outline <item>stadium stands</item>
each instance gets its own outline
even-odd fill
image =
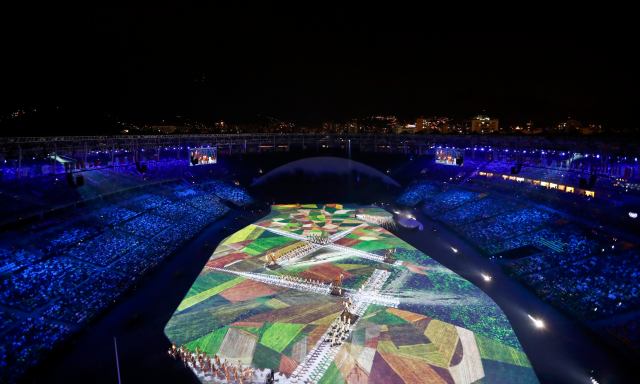
[[[242,206],[252,201],[244,190],[220,180],[205,180],[197,184],[178,181],[160,184],[93,201],[87,207],[61,213],[62,217],[49,220],[45,223],[6,232],[0,239],[0,338],[0,381],[11,381],[18,377],[48,351],[103,311],[145,274],[210,223],[222,217],[229,209],[224,202]]]
[[[508,271],[536,293],[539,297],[588,324],[598,323],[596,329],[614,335],[627,344],[635,323],[631,321],[623,326],[607,327],[620,315],[640,309],[640,289],[637,282],[640,277],[640,251],[635,243],[622,240],[600,228],[594,228],[586,221],[526,200],[519,199],[485,189],[482,194],[459,186],[432,181],[422,181],[411,186],[396,200],[400,204],[419,208],[427,215],[440,221],[456,231],[481,250],[489,258],[501,263]]]

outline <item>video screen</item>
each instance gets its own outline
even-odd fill
[[[437,149],[435,155],[435,162],[439,164],[449,165],[462,166],[463,164],[463,152],[457,149]]]
[[[193,148],[189,150],[190,157],[190,161],[189,165],[192,166],[213,164],[217,164],[217,148]]]

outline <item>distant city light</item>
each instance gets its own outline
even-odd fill
[[[545,326],[544,322],[540,319],[535,318],[529,314],[527,315],[529,318],[531,320],[536,328],[541,329],[545,327]]]

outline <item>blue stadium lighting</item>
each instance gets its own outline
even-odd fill
[[[529,143],[495,137],[496,149],[485,145],[469,147],[456,139],[456,145],[447,145],[446,136],[426,137],[397,145],[399,139],[387,139],[389,151],[402,153],[402,162],[415,157],[417,178],[407,172],[401,173],[408,184],[402,193],[407,202],[391,200],[376,205],[386,208],[398,222],[415,220],[415,215],[439,220],[457,232],[439,240],[441,257],[465,263],[458,268],[475,284],[494,294],[502,294],[499,287],[514,277],[529,276],[519,283],[527,287],[547,305],[556,305],[576,316],[576,323],[588,318],[604,322],[613,317],[638,311],[637,277],[640,273],[640,260],[637,243],[620,232],[620,247],[607,224],[617,219],[627,224],[637,224],[639,211],[636,202],[640,189],[639,154],[616,152],[633,146],[603,147],[604,153],[586,153],[583,145],[569,140],[550,144],[572,147],[573,151],[535,148],[523,150]],[[0,273],[3,279],[24,279],[4,286],[2,306],[11,305],[27,295],[51,300],[41,305],[44,319],[56,319],[51,332],[64,341],[69,331],[57,328],[57,318],[82,325],[120,297],[115,286],[81,291],[96,296],[95,307],[80,308],[75,299],[78,291],[66,287],[78,276],[92,283],[103,275],[93,277],[94,265],[105,264],[99,271],[118,283],[140,277],[143,272],[159,263],[170,249],[177,249],[191,233],[216,219],[226,209],[215,195],[242,194],[239,190],[227,191],[228,186],[207,187],[210,178],[229,173],[220,166],[183,173],[178,189],[173,190],[174,183],[160,183],[91,203],[92,209],[72,211],[83,215],[80,221],[53,225],[35,239],[26,225],[24,245],[13,250],[10,235],[0,247]],[[47,202],[63,204],[93,196],[96,184],[118,190],[138,181],[152,182],[177,175],[189,162],[189,150],[224,149],[220,156],[239,154],[248,159],[259,151],[260,142],[276,148],[285,148],[280,136],[255,135],[247,143],[244,138],[222,138],[229,146],[217,142],[217,136],[150,139],[140,136],[128,141],[112,139],[97,143],[94,138],[79,144],[37,144],[37,150],[24,143],[21,154],[16,150],[0,157],[2,180],[26,179],[25,194],[31,194],[41,178]],[[515,316],[527,331],[542,335],[552,330],[555,335],[568,324],[550,320],[540,303]],[[608,217],[594,228],[565,213],[561,207],[549,210],[546,197],[552,195],[554,201],[574,203],[590,214],[591,206]],[[430,165],[438,148],[454,151],[467,158],[458,169]],[[244,183],[271,170],[261,168],[262,158],[258,156],[255,161],[241,164]],[[31,200],[16,193],[2,196],[19,204],[5,204],[6,215],[18,218],[23,212],[11,213],[24,205],[31,210]],[[45,282],[58,281],[65,292],[39,289],[38,267],[47,272]],[[493,283],[494,261],[509,260],[509,275],[496,275]],[[548,291],[556,289],[572,292],[561,303],[550,303]],[[382,162],[376,166],[381,173],[390,173],[390,167],[400,169],[394,162]],[[63,156],[71,161],[66,168],[50,156]],[[609,201],[620,201],[619,211],[600,209],[610,206]],[[491,156],[471,156],[472,151],[496,152]],[[17,329],[23,321],[22,317],[11,320],[10,327]],[[589,382],[589,369],[580,371],[582,382]],[[330,140],[329,148],[346,151],[345,147]],[[626,335],[616,329],[608,331],[619,340]],[[168,146],[174,142],[194,142],[193,146]],[[521,193],[523,188],[536,190],[536,197]],[[416,234],[415,238],[427,241],[438,240]],[[543,256],[536,251],[538,244],[545,246]],[[124,148],[114,148],[113,142],[126,143]],[[357,156],[370,156],[362,153],[368,144],[363,144]],[[300,138],[292,136],[288,139],[295,145]],[[453,242],[466,248],[464,253],[454,246]],[[232,186],[239,186],[239,181],[226,180]],[[7,330],[0,325],[2,337],[6,338]],[[17,289],[22,285],[30,289],[26,293]],[[41,210],[48,213],[51,207],[45,204]],[[68,269],[75,273],[59,277]],[[505,193],[494,193],[494,184],[497,188]],[[471,137],[467,145],[479,141]],[[161,150],[177,152],[163,155]],[[475,257],[478,251],[486,258]],[[438,233],[436,225],[428,227]],[[535,201],[540,194],[544,201]]]

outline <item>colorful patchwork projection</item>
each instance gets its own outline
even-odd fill
[[[254,380],[272,370],[280,382],[359,383],[538,383],[537,378],[506,317],[493,301],[476,287],[393,235],[378,224],[392,218],[386,211],[373,207],[307,204],[303,205],[276,205],[266,218],[231,235],[220,244],[166,326],[165,332],[171,342],[190,351],[198,350],[236,367],[253,367]],[[203,382],[216,382],[223,379],[193,368]],[[344,322],[341,341],[332,336],[338,321]],[[352,314],[347,322],[345,313]]]

